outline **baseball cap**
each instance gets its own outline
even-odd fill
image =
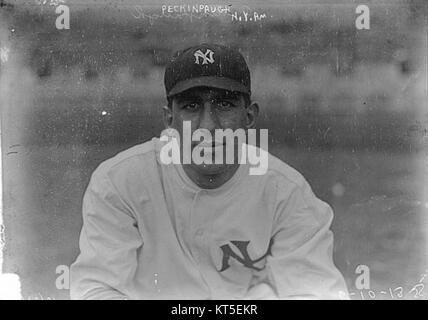
[[[167,64],[164,77],[164,82],[167,98],[194,87],[204,86],[217,88],[251,94],[251,85],[249,68],[244,58],[238,50],[226,46],[215,44],[203,44],[190,47],[186,49],[177,51],[173,56],[170,62]]]

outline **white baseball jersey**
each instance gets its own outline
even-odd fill
[[[164,165],[158,157],[163,142],[156,138],[131,148],[102,163],[93,174],[83,199],[83,226],[80,237],[80,254],[71,268],[71,299],[251,299],[266,298],[272,299],[309,298],[338,299],[347,297],[347,290],[343,277],[332,262],[333,236],[329,229],[333,216],[331,208],[315,196],[307,182],[297,171],[273,156],[269,154],[268,171],[263,175],[249,175],[249,164],[242,164],[231,179],[217,189],[202,189],[189,179],[181,165]]]

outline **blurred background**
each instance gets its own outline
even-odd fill
[[[91,173],[99,163],[120,151],[158,135],[162,131],[161,107],[165,104],[163,78],[165,64],[174,51],[201,42],[212,42],[231,45],[239,49],[247,59],[252,73],[253,99],[260,102],[261,115],[258,127],[269,129],[269,151],[300,171],[307,178],[317,196],[333,206],[335,217],[332,227],[335,237],[334,260],[346,279],[352,299],[428,299],[428,287],[421,291],[428,278],[427,218],[428,210],[427,167],[428,163],[427,46],[426,3],[421,0],[365,1],[370,10],[370,30],[357,30],[355,21],[359,15],[354,11],[360,3],[353,1],[227,1],[231,14],[171,13],[162,15],[162,5],[202,4],[194,0],[159,3],[147,1],[10,0],[0,2],[0,96],[3,170],[4,272],[15,272],[21,277],[23,294],[26,299],[68,299],[68,290],[56,288],[57,266],[71,264],[78,255],[78,239],[82,223],[81,200]],[[61,4],[70,8],[70,29],[57,30],[55,9]],[[367,265],[370,270],[370,292],[356,287],[357,265]]]

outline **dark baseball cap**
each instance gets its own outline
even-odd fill
[[[238,50],[221,45],[205,43],[182,50],[176,52],[166,67],[164,78],[164,82],[167,98],[191,88],[203,86],[217,88],[245,93],[251,95],[251,84],[249,68],[244,58]]]

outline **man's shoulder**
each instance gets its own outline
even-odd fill
[[[269,153],[268,158],[268,169],[267,174],[272,177],[277,181],[282,184],[286,184],[293,188],[294,187],[302,188],[308,183],[302,174],[290,165],[284,161]]]
[[[277,191],[278,199],[279,201],[289,199],[294,194],[296,199],[298,199],[307,205],[318,209],[312,212],[313,217],[319,222],[318,226],[322,226],[330,223],[333,216],[330,205],[318,198],[312,190],[312,188],[307,180],[301,173],[285,162],[274,156],[269,153],[269,166],[268,173],[272,180]]]
[[[118,153],[114,156],[100,163],[93,173],[93,176],[103,175],[110,176],[119,174],[122,175],[131,175],[138,172],[147,165],[153,165],[156,161],[155,153],[156,151],[156,138],[152,139],[131,147]]]

